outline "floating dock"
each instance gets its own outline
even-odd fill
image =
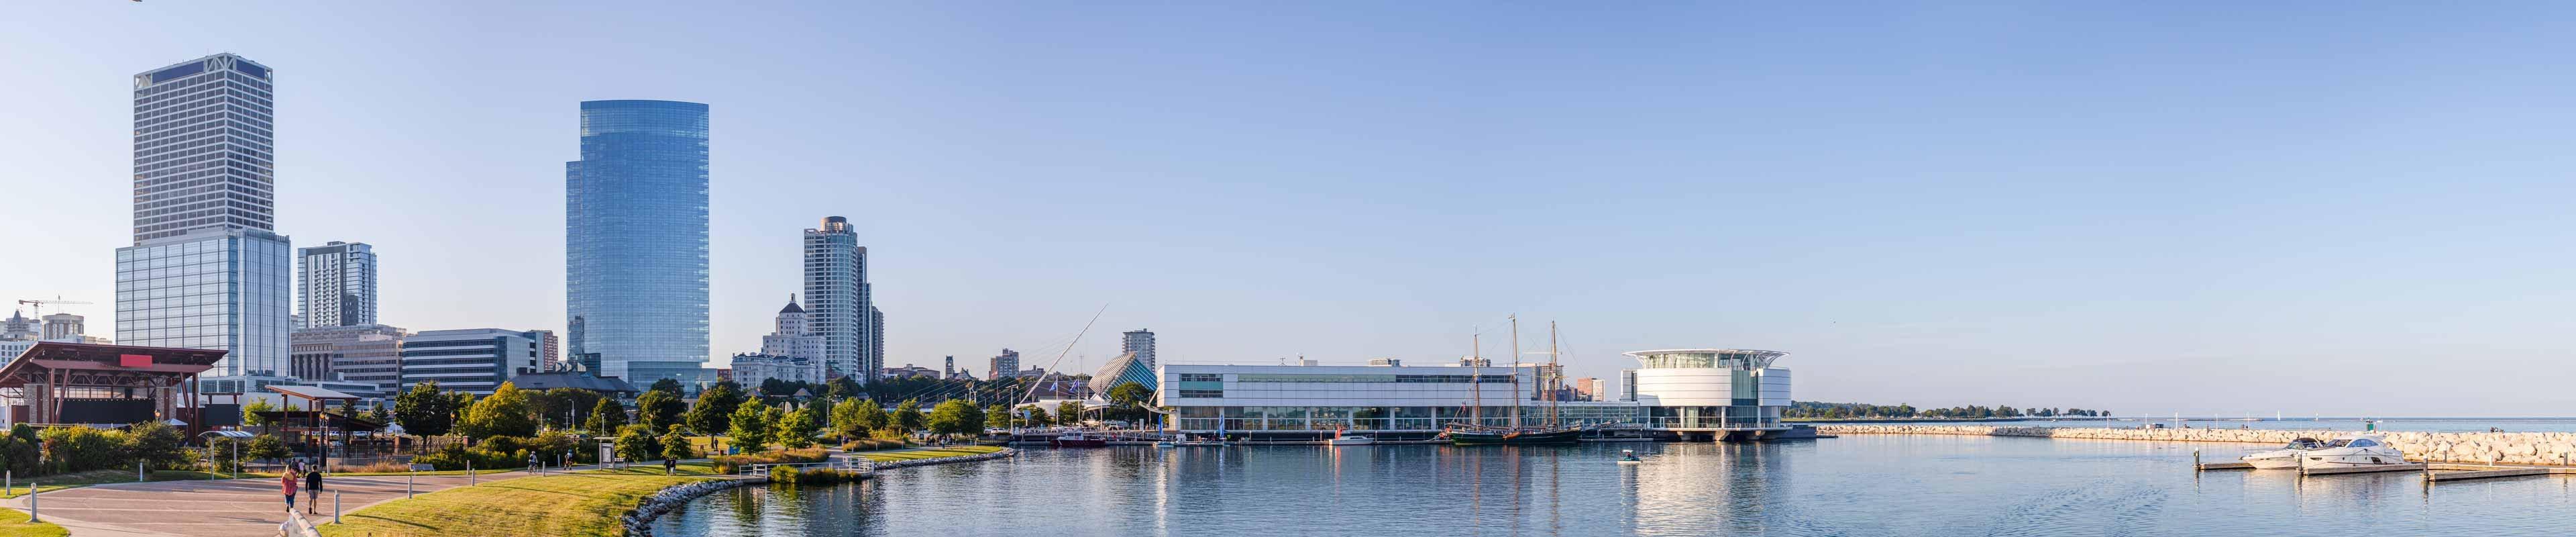
[[[2557,467],[2501,466],[2445,464],[2434,464],[2426,475],[2427,482],[2452,481],[2544,475],[2576,475],[2576,468]]]
[[[2411,463],[2407,464],[2392,464],[2342,467],[2304,468],[2299,470],[2302,475],[2326,475],[2407,471],[2421,472],[2427,470],[2428,466],[2422,463]]]
[[[2240,462],[2223,462],[2219,463],[2208,463],[2195,465],[2197,470],[2249,470],[2254,469],[2250,463]]]

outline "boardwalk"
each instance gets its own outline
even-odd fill
[[[66,527],[74,537],[131,537],[154,536],[217,537],[274,537],[286,517],[277,478],[154,482],[99,485],[42,493],[39,506],[42,519]],[[342,510],[351,512],[377,502],[403,498],[405,490],[405,476],[364,476],[356,477],[328,477],[316,515],[308,515],[316,524],[329,521],[333,490],[339,493]],[[420,494],[469,484],[467,476],[421,476],[413,484]],[[533,475],[524,471],[481,475],[483,482]],[[9,507],[22,510],[28,507],[24,497],[6,501]],[[299,511],[307,499],[298,495]]]

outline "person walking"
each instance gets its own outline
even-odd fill
[[[304,489],[307,495],[306,514],[315,514],[319,504],[319,494],[323,488],[323,472],[320,466],[316,465],[304,474]]]
[[[294,467],[290,466],[282,475],[281,484],[287,511],[291,513],[294,511],[299,478],[300,477]]]

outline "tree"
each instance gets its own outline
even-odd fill
[[[469,408],[458,428],[465,436],[478,439],[499,436],[530,437],[536,433],[537,427],[528,400],[528,392],[518,389],[512,382],[504,382],[494,389],[493,394],[477,402]]]
[[[437,390],[437,382],[431,381],[416,384],[396,397],[394,414],[407,433],[423,437],[447,435],[451,431],[453,411],[448,406],[453,400]]]
[[[865,396],[866,390],[849,377],[831,379],[827,384],[825,390],[825,396],[835,399],[846,399]]]
[[[863,400],[854,401],[855,406],[859,407],[861,422],[866,430],[886,429],[892,427],[894,423],[892,416],[882,407],[871,400]]]
[[[682,460],[696,458],[696,454],[692,448],[690,438],[682,431],[674,429],[664,434],[660,439],[662,449],[661,454],[665,459],[674,460]]]
[[[1083,402],[1075,400],[1073,401],[1065,401],[1059,404],[1056,409],[1056,423],[1066,425],[1077,425],[1083,422],[1083,414],[1087,409]]]
[[[193,461],[184,448],[186,437],[183,433],[159,421],[144,421],[127,428],[124,435],[125,444],[123,448],[129,457],[157,469],[182,469],[190,465]]]
[[[1051,424],[1052,418],[1043,407],[1032,404],[1020,406],[1016,409],[1025,416],[1021,419],[1022,426],[1031,427],[1043,427]]]
[[[974,428],[980,426],[980,416],[974,416],[979,419],[968,421],[968,414],[974,407],[958,399],[951,399],[937,404],[926,418],[927,429],[934,434],[963,434],[972,432]]]
[[[853,437],[863,437],[869,429],[863,417],[862,407],[871,406],[845,400],[831,407],[829,430],[832,435],[844,442]]]
[[[754,404],[740,405],[728,419],[730,426],[727,437],[734,445],[746,453],[764,451],[769,443],[770,424],[763,421],[766,416],[763,405]]]
[[[1116,419],[1135,421],[1143,421],[1147,412],[1144,408],[1153,398],[1153,391],[1135,382],[1125,382],[1114,387],[1107,396],[1109,401],[1113,402],[1117,411]]]
[[[920,409],[920,404],[917,399],[908,399],[899,405],[893,415],[894,425],[901,430],[908,431],[922,430],[926,425],[926,418]]]
[[[614,398],[600,397],[592,409],[590,419],[585,425],[586,430],[601,432],[617,430],[628,424],[626,409]]]
[[[637,418],[642,423],[658,430],[670,430],[683,422],[683,415],[689,408],[676,393],[657,390],[651,390],[640,395],[636,401]]]
[[[730,430],[732,416],[743,401],[743,394],[730,382],[721,382],[701,393],[695,405],[687,413],[685,420],[692,430],[705,432],[712,434]]]
[[[800,449],[814,445],[814,436],[819,430],[817,417],[823,412],[822,407],[810,404],[786,416],[777,426],[776,435],[781,446],[790,449]]]
[[[596,418],[590,413],[597,408],[599,400],[612,399],[594,391],[567,387],[560,387],[542,392],[543,398],[552,404],[537,406],[540,415],[552,423],[560,423],[562,428],[569,429],[578,426],[585,426]],[[590,429],[604,434],[618,429]],[[532,402],[539,400],[532,393]]]
[[[241,422],[246,426],[265,426],[269,424],[269,420],[258,413],[276,411],[277,407],[265,399],[255,399],[240,406]]]
[[[650,428],[642,425],[631,425],[623,427],[616,439],[615,448],[619,456],[628,461],[652,460],[664,450],[661,440],[655,436]]]
[[[290,455],[282,440],[273,435],[260,435],[255,437],[245,446],[243,455],[254,460],[262,460],[283,458]]]
[[[675,397],[682,396],[682,387],[680,383],[674,379],[668,378],[664,378],[656,381],[649,386],[648,391],[662,392],[667,393]]]
[[[989,429],[1000,428],[1008,428],[1012,426],[1012,417],[1006,406],[995,404],[986,409],[984,427]]]

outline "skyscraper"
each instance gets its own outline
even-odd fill
[[[712,379],[704,366],[709,359],[709,152],[708,105],[674,101],[612,100],[581,102],[581,159],[567,163],[567,316],[579,339],[570,345],[577,355],[598,355],[598,376],[620,378],[640,386],[668,377],[686,383]]]
[[[1124,332],[1124,339],[1122,345],[1122,353],[1133,353],[1136,359],[1144,367],[1150,370],[1156,365],[1155,356],[1155,334],[1148,329],[1140,329],[1134,331]]]
[[[1000,354],[992,358],[989,363],[988,380],[998,380],[1015,376],[1020,369],[1021,356],[1017,351],[1005,348]]]
[[[882,353],[878,348],[882,338],[882,327],[873,318],[875,313],[867,280],[867,250],[859,245],[854,231],[844,217],[832,216],[824,219],[819,227],[805,230],[803,275],[809,332],[822,335],[824,363],[833,371],[865,383],[874,378],[882,363]]]
[[[230,352],[205,373],[204,391],[221,393],[251,390],[272,381],[223,377],[282,377],[290,348],[291,248],[289,237],[274,234],[273,72],[265,66],[226,52],[139,73],[133,77],[133,246],[117,249],[115,340],[128,345],[222,349]]]
[[[369,244],[332,241],[323,246],[298,249],[301,279],[299,298],[300,328],[316,328],[375,324],[377,297],[376,258]]]

